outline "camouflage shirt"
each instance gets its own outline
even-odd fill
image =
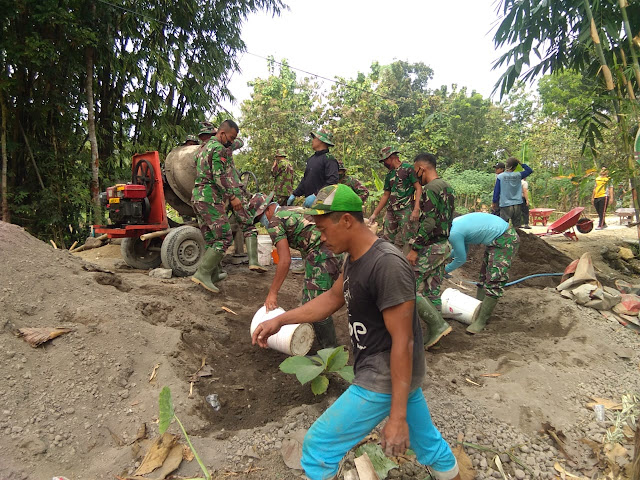
[[[195,184],[192,193],[192,202],[203,201],[209,203],[224,203],[232,196],[242,197],[243,193],[239,179],[232,160],[230,162],[227,149],[213,137],[207,143],[200,146],[195,156],[196,170]]]
[[[321,244],[320,238],[321,234],[314,223],[308,218],[304,216],[300,207],[280,207],[269,221],[269,225],[267,229],[274,246],[281,240],[286,238],[291,248],[299,250],[304,258],[310,251],[319,249]]]
[[[414,184],[418,182],[413,166],[408,163],[404,162],[399,166],[388,172],[385,178],[384,186],[384,190],[390,192],[390,196],[388,202],[388,208],[392,210],[401,210],[411,205],[411,203],[415,191]]]
[[[454,192],[451,186],[441,178],[437,178],[423,186],[422,195],[420,202],[420,215],[418,231],[416,235],[410,239],[409,243],[413,249],[419,252],[427,246],[448,239],[452,224],[454,208]]]
[[[274,191],[276,196],[289,196],[293,193],[294,174],[294,170],[291,162],[284,160],[280,160],[273,165],[271,171],[274,178]]]
[[[339,183],[344,184],[350,187],[361,199],[364,205],[369,195],[369,191],[359,180],[354,177],[348,175],[344,175],[346,176],[340,178]]]

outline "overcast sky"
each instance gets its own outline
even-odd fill
[[[253,55],[267,56],[273,55],[277,61],[286,58],[291,66],[331,78],[338,76],[352,78],[359,72],[368,72],[373,60],[387,65],[396,59],[411,62],[424,62],[435,71],[432,88],[455,83],[488,97],[501,72],[490,70],[498,55],[493,47],[492,34],[497,20],[496,0],[461,0],[454,2],[427,0],[368,1],[364,0],[285,0],[291,9],[274,18],[263,13],[251,15],[241,31],[248,52],[240,57],[241,72],[234,73],[229,87],[237,100],[236,104],[225,103],[224,107],[238,115],[241,101],[250,97],[251,90],[246,83],[257,77],[267,78],[267,61]],[[306,74],[295,72],[302,78]]]

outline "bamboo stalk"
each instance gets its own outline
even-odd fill
[[[140,240],[144,241],[159,237],[165,236],[167,234],[171,231],[171,228],[169,228],[164,230],[147,233],[140,236]]]

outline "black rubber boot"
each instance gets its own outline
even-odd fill
[[[264,266],[260,265],[258,261],[258,248],[257,237],[253,236],[245,239],[245,245],[249,262],[249,269],[256,272],[260,273],[264,273],[268,270]]]
[[[219,293],[220,290],[215,286],[212,280],[212,276],[214,272],[218,267],[225,253],[212,249],[206,249],[200,264],[195,274],[191,278],[192,281],[202,286],[206,289],[214,293]]]
[[[427,324],[427,330],[424,335],[423,340],[425,348],[428,348],[434,345],[444,336],[450,333],[452,330],[451,326],[444,320],[441,313],[429,300],[418,294],[416,297],[416,303],[418,315]]]
[[[479,313],[477,319],[465,330],[471,334],[475,334],[481,332],[485,327],[498,301],[498,297],[486,296],[485,297],[482,302]]]
[[[335,348],[337,345],[337,341],[336,334],[332,317],[328,317],[328,318],[320,322],[316,322],[312,324],[315,332],[316,337],[321,348]]]

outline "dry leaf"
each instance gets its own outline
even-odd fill
[[[622,404],[605,398],[597,397],[594,396],[590,397],[593,401],[586,404],[585,407],[592,409],[595,405],[600,404],[604,405],[605,409],[614,410],[622,410]]]
[[[224,306],[222,306],[221,309],[227,312],[237,316],[238,314],[229,308]]]
[[[165,432],[162,436],[156,438],[144,458],[138,469],[136,470],[135,475],[144,475],[153,471],[162,466],[162,465],[177,442],[177,436]]]
[[[563,476],[574,478],[582,480],[590,480],[586,477],[580,476],[573,474],[569,472],[562,466],[557,462],[555,462],[554,465],[555,470],[557,471]]]
[[[71,329],[63,328],[40,327],[36,328],[22,328],[18,330],[19,334],[34,348],[46,342],[59,336],[72,331]]]
[[[194,455],[192,451],[189,447],[188,445],[183,445],[183,449],[182,456],[183,460],[190,462],[194,459]]]
[[[477,474],[473,468],[471,458],[467,455],[462,444],[464,437],[462,434],[459,434],[457,440],[457,444],[452,450],[458,464],[460,477],[461,480],[473,480]]]
[[[160,366],[160,363],[159,363],[155,365],[149,379],[149,382],[152,382],[155,378],[158,370]]]
[[[626,448],[621,445],[617,443],[612,445],[611,444],[607,444],[604,446],[605,454],[612,465],[613,464],[617,463],[616,460],[617,457],[628,457],[629,453]]]
[[[493,460],[498,470],[502,476],[504,480],[507,480],[507,477],[504,471],[504,469],[502,465],[502,463],[499,456],[497,455],[496,455]]]
[[[563,432],[554,428],[548,421],[542,424],[544,432],[548,434],[552,438],[556,444],[556,448],[569,460],[573,461],[572,457],[566,452],[565,447],[566,447],[565,442],[566,438]]]

